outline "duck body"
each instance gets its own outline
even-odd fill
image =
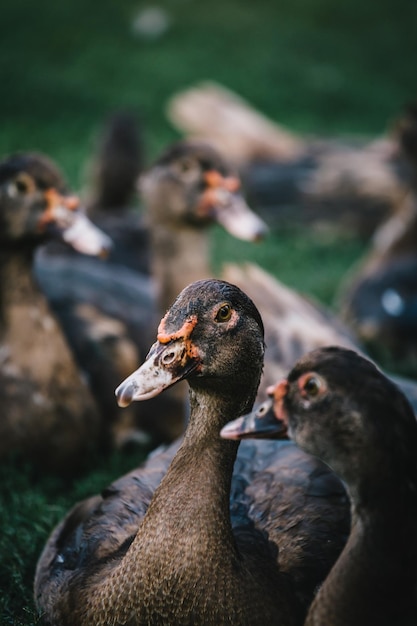
[[[148,444],[154,439],[173,440],[183,429],[184,411],[183,402],[170,395],[172,414],[166,402],[164,424],[158,421],[157,416],[162,412],[160,399],[147,405],[130,407],[126,412],[121,412],[114,399],[114,387],[133,369],[137,368],[147,349],[150,332],[157,318],[153,285],[149,279],[126,267],[108,265],[106,261],[91,260],[83,255],[67,256],[58,255],[48,262],[43,258],[40,265],[40,256],[36,260],[36,273],[43,291],[48,297],[49,305],[56,316],[99,408],[104,422],[108,425],[110,446],[118,448],[130,443]],[[168,417],[178,416],[170,423]]]
[[[13,290],[17,301],[3,299],[3,329],[1,342],[2,364],[0,374],[0,394],[3,410],[0,431],[1,436],[0,457],[4,459],[12,452],[21,452],[28,458],[54,468],[75,460],[77,453],[92,447],[92,439],[98,437],[99,416],[90,393],[77,368],[62,333],[45,300],[31,280],[30,263],[21,263],[15,258],[14,262],[2,263],[1,274],[2,291],[7,288],[6,278],[14,281]]]
[[[408,359],[414,375],[417,350],[417,327],[416,323],[417,283],[415,278],[417,266],[416,244],[417,240],[417,197],[416,193],[417,151],[416,143],[417,131],[417,108],[414,103],[398,121],[396,129],[401,160],[408,173],[407,184],[392,213],[376,230],[370,243],[369,249],[365,255],[352,269],[341,287],[338,297],[338,305],[345,323],[352,329],[372,354],[389,356],[392,361],[400,366]]]
[[[417,439],[417,423],[413,412],[403,393],[370,362],[352,351],[341,348],[329,347],[311,352],[300,360],[286,378],[271,389],[270,411],[266,407],[225,427],[222,435],[232,439],[251,436],[269,436],[284,431],[304,450],[319,457],[334,469],[347,486],[352,506],[352,526],[349,538],[340,556],[316,596],[309,610],[305,624],[311,626],[323,626],[330,623],[339,626],[363,625],[372,623],[403,626],[415,624],[417,620],[417,465],[415,458]],[[398,532],[398,519],[401,519],[401,532]]]
[[[417,305],[417,258],[413,255],[403,254],[376,268],[370,273],[365,273],[353,280],[345,291],[341,304],[343,317],[348,325],[357,333],[363,343],[374,354],[387,354],[398,363],[404,360],[414,361],[417,353],[417,327],[416,323]]]
[[[32,275],[32,265],[35,248],[49,236],[67,237],[78,247],[92,252],[97,245],[97,255],[104,241],[109,242],[95,229],[89,231],[90,225],[73,210],[74,199],[65,193],[63,180],[55,165],[40,154],[21,154],[5,159],[0,165],[0,220],[2,225],[0,263],[0,396],[3,408],[3,417],[0,424],[0,459],[18,453],[45,468],[71,472],[99,439],[100,420],[94,401],[78,370],[64,337],[44,297]]]
[[[239,548],[239,557],[235,557],[235,564],[240,570],[242,555],[247,551],[246,562],[254,562],[254,577],[261,566],[276,585],[283,578],[297,615],[295,623],[300,623],[320,581],[324,579],[347,537],[349,530],[349,503],[344,487],[322,463],[301,452],[291,442],[244,441],[240,446],[233,473],[229,508],[234,540]],[[145,464],[107,487],[102,494],[75,506],[52,534],[38,565],[35,588],[39,607],[48,617],[45,624],[77,624],[74,613],[69,612],[69,607],[79,607],[79,588],[87,584],[89,596],[93,580],[84,571],[97,571],[96,579],[99,590],[101,577],[113,572],[114,562],[123,558],[137,533],[151,501],[180,445],[179,440],[167,448],[156,451]],[[167,605],[178,604],[176,618],[170,614],[169,623],[188,624],[183,612],[184,602],[205,603],[206,590],[215,580],[214,574],[204,567],[204,571],[197,572],[195,564],[190,567],[190,559],[199,558],[199,567],[219,556],[213,553],[204,528],[192,530],[188,521],[184,532],[194,534],[185,541],[176,534],[173,549],[166,538],[167,527],[158,528],[159,536],[148,535],[155,547],[162,543],[164,553],[155,556],[155,568],[159,571],[173,561],[178,571],[170,573],[172,587],[164,591],[157,610],[152,599],[147,599],[153,611],[161,612],[161,624],[166,618]],[[252,589],[247,588],[249,606],[240,600],[242,614],[238,616],[228,608],[218,588],[213,595],[221,615],[204,615],[201,623],[262,624],[263,614],[257,617]],[[200,509],[187,512],[187,516],[213,521],[211,512]],[[270,488],[278,489],[281,503],[271,505]],[[158,577],[148,592],[155,597],[160,589]],[[175,588],[184,585],[191,597],[184,599]],[[223,545],[219,549],[225,559],[226,552],[220,530],[215,540]],[[229,563],[220,575],[217,571],[221,566],[216,562],[216,576],[228,576]],[[282,610],[269,623],[282,623]],[[278,556],[279,576],[270,561]],[[143,623],[159,623],[154,614]],[[268,584],[261,593],[263,598],[268,596]],[[200,623],[195,612],[190,623]],[[193,493],[199,474],[189,489]],[[225,588],[225,583],[217,581],[219,588]]]
[[[272,228],[277,230],[284,225],[302,225],[314,231],[342,234],[349,233],[367,241],[381,224],[393,214],[397,203],[406,189],[406,175],[396,154],[396,143],[388,138],[351,140],[344,138],[326,140],[313,137],[307,141],[302,155],[288,161],[276,159],[261,158],[245,164],[242,175],[249,196],[259,207],[260,213]]]
[[[181,294],[160,325],[158,337],[145,364],[117,389],[118,402],[125,405],[132,400],[146,398],[185,376],[190,384],[191,416],[183,440],[153,454],[144,465],[112,484],[103,494],[77,505],[53,532],[38,563],[35,584],[36,603],[48,624],[301,624],[317,585],[322,581],[344,543],[349,527],[349,506],[343,486],[322,463],[301,452],[290,442],[246,442],[241,445],[220,440],[219,431],[227,415],[238,414],[254,400],[263,350],[261,319],[251,303],[239,290],[220,280],[194,283]],[[270,500],[270,487],[276,484],[283,498]],[[323,538],[334,525],[332,541],[323,543]]]

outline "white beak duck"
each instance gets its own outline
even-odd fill
[[[49,309],[47,302],[32,275],[32,261],[37,246],[51,237],[60,238],[80,251],[89,254],[103,255],[110,246],[110,240],[90,222],[78,207],[78,199],[67,194],[61,175],[54,164],[40,154],[17,154],[0,162],[0,394],[2,405],[2,418],[0,422],[0,459],[18,453],[45,468],[69,472],[81,464],[83,458],[99,439],[100,420],[93,400],[76,366],[61,330]]]
[[[239,443],[221,440],[219,432],[226,422],[252,407],[262,368],[264,347],[262,318],[251,300],[237,287],[219,280],[203,280],[190,285],[180,294],[160,324],[157,337],[143,366],[120,385],[115,394],[123,406],[134,400],[147,400],[185,377],[190,385],[191,416],[183,441],[153,454],[146,464],[117,481],[101,494],[75,506],[53,532],[38,562],[35,583],[36,603],[47,624],[68,625],[151,624],[166,625],[301,625],[309,603],[344,544],[349,526],[348,502],[342,485],[326,467],[290,443],[250,442]]]

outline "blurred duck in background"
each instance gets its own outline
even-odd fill
[[[239,95],[217,83],[205,81],[196,84],[173,95],[167,104],[167,115],[172,124],[187,137],[208,141],[223,153],[239,171],[250,202],[273,229],[282,229],[283,225],[303,225],[321,233],[349,233],[367,240],[378,225],[392,213],[407,186],[407,177],[398,158],[396,137],[389,131],[378,137],[371,138],[359,136],[339,137],[302,136],[263,114]]]
[[[35,249],[50,238],[58,238],[82,253],[101,256],[108,253],[111,244],[109,238],[95,227],[78,208],[78,198],[68,194],[61,174],[53,162],[41,154],[23,153],[11,156],[0,163],[0,331],[0,394],[2,405],[2,416],[0,422],[0,459],[18,454],[20,458],[32,461],[44,469],[72,473],[82,465],[89,453],[105,437],[105,429],[90,392],[78,369],[61,329],[33,276],[32,267]]]
[[[152,271],[153,281],[136,277],[127,283],[125,292],[107,311],[112,314],[119,307],[118,315],[132,332],[140,320],[139,333],[135,341],[144,355],[146,349],[143,338],[148,336],[144,330],[150,327],[149,310],[154,311],[153,321],[168,308],[183,287],[197,279],[211,275],[208,228],[215,220],[236,237],[249,240],[262,239],[267,228],[247,207],[240,192],[240,180],[218,150],[205,142],[189,139],[170,146],[140,177],[139,188],[145,209],[137,222],[138,242],[146,242],[146,257]],[[257,399],[264,400],[268,386],[285,373],[304,353],[318,347],[337,344],[348,348],[361,349],[361,343],[354,333],[335,316],[312,298],[307,298],[291,289],[259,266],[229,263],[222,269],[222,277],[244,289],[258,305],[265,323],[266,343],[265,366]],[[134,175],[143,159],[136,156],[140,154],[140,132],[131,116],[115,115],[105,132],[94,168],[96,172],[96,201],[92,204],[97,207],[100,200],[108,209],[94,209],[92,216],[110,214],[117,220],[118,209],[109,207],[122,204],[122,192],[110,194],[114,198],[119,197],[119,203],[105,201],[103,189],[109,176],[100,184],[100,173],[111,170],[112,159],[115,154],[115,171],[124,167],[123,163],[134,161],[129,171]],[[170,394],[180,396],[173,399],[171,405],[176,411],[178,402],[183,410],[185,386],[179,386],[166,394],[168,406],[162,413],[167,411],[171,402]],[[129,427],[130,417],[119,415],[115,423],[122,425],[120,439],[135,437],[135,426]],[[417,387],[410,381],[397,379],[417,410]],[[104,298],[112,298],[113,289],[102,287],[98,281],[100,289],[96,299],[102,311]],[[134,260],[138,244],[127,237],[120,243],[124,250],[133,249],[129,257]],[[150,422],[144,429],[149,432],[156,428],[158,411],[152,411]],[[166,440],[172,438],[184,427],[181,419],[175,432],[162,436]],[[116,279],[120,287],[127,273],[118,270]],[[287,143],[280,133],[273,141],[285,147]],[[126,233],[137,213],[131,210]],[[112,237],[118,241],[116,230],[107,230]],[[149,285],[155,290],[147,301]],[[88,264],[98,264],[94,259],[87,259]],[[124,213],[120,212],[120,224],[124,222]],[[97,223],[105,227],[105,218]],[[110,280],[105,267],[107,286]],[[105,405],[112,405],[110,396]],[[112,187],[118,186],[116,176]]]
[[[153,325],[167,309],[184,286],[196,279],[211,276],[208,229],[212,223],[219,223],[233,236],[255,242],[265,235],[268,227],[248,207],[241,192],[240,180],[217,150],[201,142],[181,142],[171,146],[137,179],[139,150],[134,150],[135,125],[130,134],[127,130],[133,123],[132,117],[117,116],[112,119],[99,151],[95,167],[98,192],[93,203],[90,193],[90,215],[115,239],[114,250],[105,263],[80,255],[68,255],[47,246],[36,258],[36,275],[72,346],[79,364],[86,374],[102,412],[113,426],[113,437],[116,447],[136,442],[152,444],[173,440],[183,432],[188,412],[185,386],[178,386],[163,396],[143,405],[135,405],[121,412],[114,399],[113,390],[127,374],[138,366],[146,353]],[[125,191],[139,185],[145,213],[125,207],[130,194]],[[133,162],[127,169],[130,176],[109,176],[113,156],[116,171],[124,169],[123,163]],[[140,257],[144,260],[143,267],[152,273],[140,271]],[[118,181],[124,187],[118,194],[115,188]],[[106,200],[106,190],[111,190],[110,197]],[[137,220],[136,230],[130,227]]]
[[[381,355],[391,360],[397,367],[406,365],[413,374],[417,375],[417,104],[412,104],[396,125],[399,148],[404,164],[409,171],[408,179],[411,183],[393,215],[378,228],[373,237],[370,248],[365,257],[350,271],[349,275],[342,285],[338,298],[338,304],[343,319],[375,356]]]

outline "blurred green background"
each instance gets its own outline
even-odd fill
[[[167,97],[200,79],[214,79],[238,92],[264,113],[298,131],[322,134],[358,133],[377,134],[384,130],[387,122],[415,95],[415,71],[417,54],[415,40],[417,9],[411,0],[381,0],[378,4],[358,0],[342,3],[335,0],[284,0],[274,3],[264,0],[253,3],[228,0],[205,3],[188,0],[161,1],[158,6],[165,9],[169,22],[165,34],[158,38],[139,36],[134,29],[135,17],[148,5],[133,0],[92,2],[77,0],[67,2],[3,0],[0,24],[1,131],[0,152],[5,153],[15,149],[41,147],[60,162],[74,184],[79,183],[80,167],[89,151],[91,135],[105,115],[117,107],[129,107],[143,116],[150,156],[176,136],[164,117],[164,108]]]
[[[102,122],[113,110],[123,108],[137,113],[143,123],[147,162],[151,161],[165,145],[179,136],[164,116],[167,99],[178,91],[204,79],[213,79],[239,93],[264,114],[298,132],[313,135],[380,135],[408,102],[415,98],[417,3],[408,0],[352,1],[322,0],[241,1],[213,0],[209,4],[190,0],[167,0],[154,5],[165,10],[166,30],[158,36],[140,35],[135,27],[140,12],[150,5],[131,0],[91,2],[78,0],[68,2],[3,0],[0,20],[1,156],[16,150],[36,149],[47,153],[59,163],[73,187],[80,189],[84,183],[85,165]],[[0,624],[36,624],[31,591],[36,559],[53,525],[75,501],[104,487],[110,480],[140,462],[140,454],[127,454],[95,459],[94,471],[73,482],[34,474],[32,468],[10,463],[1,467],[0,516]],[[329,305],[342,276],[365,249],[366,243],[350,237],[313,237],[301,228],[272,234],[262,247],[233,241],[218,229],[213,233],[213,267],[217,271],[224,260],[254,260],[292,286],[312,294]]]

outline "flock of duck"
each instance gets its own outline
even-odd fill
[[[121,232],[122,219],[132,225],[132,215],[113,206],[91,210],[91,221],[67,189],[57,166],[41,154],[16,154],[0,163],[1,394],[4,408],[1,424],[0,458],[17,453],[47,471],[74,473],[95,446],[112,447],[135,441],[162,443],[141,466],[112,483],[101,493],[75,505],[52,532],[38,561],[33,587],[40,618],[48,625],[220,625],[409,626],[417,624],[417,384],[385,374],[364,353],[358,341],[335,317],[255,266],[227,265],[220,280],[211,277],[207,227],[215,221],[236,237],[256,241],[266,234],[266,226],[246,205],[238,176],[212,146],[184,141],[169,147],[139,179],[146,219],[126,228],[130,237],[112,245],[112,232]],[[138,255],[138,241],[148,253]]]

